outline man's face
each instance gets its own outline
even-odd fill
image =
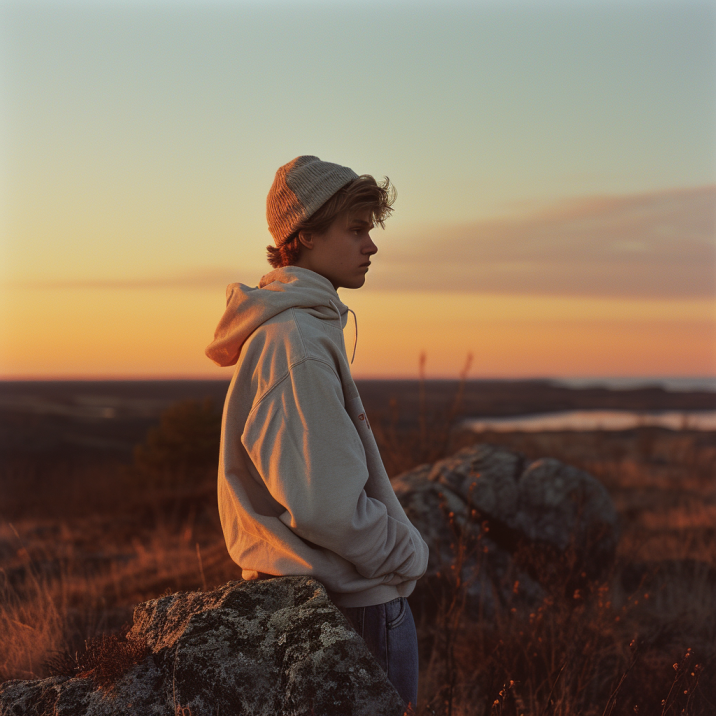
[[[359,288],[363,286],[371,258],[378,250],[370,235],[373,228],[370,210],[351,217],[339,215],[323,234],[312,234],[312,248],[304,247],[297,265],[310,269],[329,279],[335,288]]]

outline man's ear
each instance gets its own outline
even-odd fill
[[[312,250],[314,247],[314,235],[311,233],[302,231],[298,234],[298,238],[301,245],[307,249]]]

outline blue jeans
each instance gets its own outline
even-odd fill
[[[388,678],[406,704],[410,704],[416,709],[418,682],[418,648],[417,635],[414,620],[406,598],[401,597],[386,603],[367,607],[341,608],[342,612],[365,642],[369,650],[386,673]]]

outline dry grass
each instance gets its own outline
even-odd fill
[[[516,449],[531,457],[550,455],[587,469],[606,485],[621,517],[622,531],[614,573],[603,584],[591,584],[587,594],[565,596],[557,587],[532,613],[504,609],[477,619],[468,619],[462,606],[466,587],[450,572],[444,576],[443,595],[436,612],[418,618],[421,659],[419,714],[437,716],[632,716],[713,715],[716,711],[716,499],[716,438],[713,434],[643,430],[620,433],[489,434],[480,439]],[[136,602],[180,589],[207,589],[238,576],[226,553],[216,512],[213,473],[177,491],[146,483],[137,473],[114,466],[44,466],[45,473],[29,464],[5,467],[15,475],[5,518],[0,525],[0,679],[43,677],[70,663],[77,664],[86,641],[122,631]],[[445,420],[456,415],[452,407],[409,430],[398,430],[390,415],[373,420],[386,462],[392,474],[455,449],[476,437],[445,431]],[[457,541],[457,559],[478,545]],[[34,484],[61,484],[63,489],[34,491]]]
[[[625,564],[617,564],[612,575],[602,583],[593,583],[582,593],[567,594],[556,583],[541,604],[529,612],[498,606],[493,614],[476,619],[469,618],[462,607],[468,584],[458,581],[459,569],[444,575],[450,587],[437,615],[424,615],[420,628],[423,668],[420,696],[421,714],[462,715],[599,716],[606,714],[714,714],[716,687],[713,672],[716,665],[716,617],[713,606],[716,595],[715,575],[699,562],[699,569],[683,569],[660,579],[658,570],[639,573],[634,585],[625,585],[619,574]],[[458,543],[457,563],[462,548]]]
[[[210,514],[208,494],[205,488],[170,497],[160,492],[150,493],[148,502],[139,511],[134,500],[126,505],[118,504],[115,512],[70,519],[23,519],[14,523],[0,521],[0,634],[0,681],[15,678],[36,678],[51,674],[52,660],[62,653],[73,657],[83,650],[85,642],[104,634],[117,632],[131,621],[132,609],[136,603],[173,591],[205,588],[237,577],[236,568],[226,553],[217,522],[207,518]]]

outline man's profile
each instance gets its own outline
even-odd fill
[[[372,177],[312,156],[300,156],[279,169],[266,201],[268,225],[276,245],[268,248],[271,270],[255,288],[233,283],[227,289],[227,308],[205,353],[220,366],[237,364],[224,406],[218,482],[219,511],[227,548],[246,579],[309,574],[324,584],[331,598],[358,630],[406,703],[415,705],[417,694],[417,642],[414,623],[406,599],[427,567],[428,547],[407,518],[391,487],[350,369],[343,332],[349,310],[338,297],[337,288],[361,288],[377,248],[369,232],[390,215],[395,194],[388,180],[379,185]]]

